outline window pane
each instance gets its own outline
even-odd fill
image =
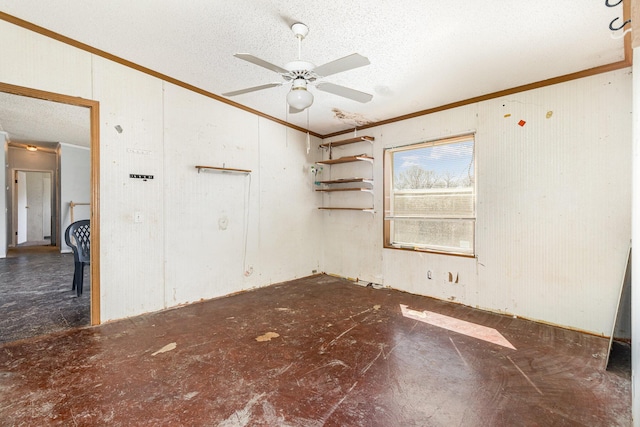
[[[389,167],[385,174],[385,220],[388,227],[385,228],[385,245],[392,247],[412,248],[474,255],[475,213],[475,170],[474,139],[473,134],[441,140],[394,148],[387,150],[385,167]]]
[[[394,191],[394,216],[423,216],[447,218],[468,218],[474,216],[474,197],[472,188],[448,188],[446,189],[408,190],[398,190]]]
[[[393,162],[394,171],[393,184],[394,189],[418,189],[464,187],[470,188],[474,187],[474,168],[473,141],[464,141],[464,142],[445,144],[432,144],[413,149],[393,152]]]
[[[437,250],[449,251],[473,254],[474,240],[474,230],[475,220],[449,220],[427,219],[395,219],[393,222],[393,233],[392,244],[399,246],[425,248]]]

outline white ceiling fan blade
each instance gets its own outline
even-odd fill
[[[324,77],[370,64],[368,58],[356,53],[355,53],[348,56],[338,59],[315,68],[313,71],[320,77]]]
[[[321,82],[316,85],[317,89],[326,92],[336,95],[351,99],[358,102],[365,103],[371,101],[372,95],[336,84],[324,82]]]
[[[277,73],[284,74],[288,73],[289,71],[279,66],[266,61],[254,56],[250,54],[242,53],[237,53],[233,55],[238,58],[273,71]]]
[[[225,96],[234,96],[246,93],[257,91],[274,87],[279,86],[280,86],[284,83],[268,83],[270,84],[266,84],[258,86],[242,89],[230,92],[223,93],[222,95]]]

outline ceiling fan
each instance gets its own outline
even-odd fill
[[[247,61],[275,72],[281,75],[284,81],[271,83],[224,93],[221,95],[229,97],[270,88],[291,83],[291,89],[287,95],[287,101],[290,113],[298,113],[311,106],[313,102],[313,94],[307,90],[307,85],[313,85],[319,90],[350,99],[363,103],[368,102],[372,99],[372,95],[343,86],[327,82],[318,82],[321,78],[371,64],[367,57],[355,53],[317,67],[312,63],[300,59],[301,41],[305,38],[309,31],[308,27],[302,23],[296,23],[291,26],[291,29],[298,40],[298,60],[289,62],[281,67],[247,53],[235,53],[235,57]]]

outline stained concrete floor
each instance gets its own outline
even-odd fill
[[[71,290],[74,263],[72,254],[61,254],[58,248],[50,246],[27,246],[8,250],[8,257],[0,260],[0,343],[4,343],[51,333],[90,324],[90,280],[89,269],[85,267],[85,276],[82,296],[78,299],[75,292]]]
[[[628,370],[612,372],[603,369],[607,344],[605,339],[392,290],[367,288],[330,276],[318,275],[188,306],[0,346],[0,423],[4,425],[148,426],[630,426],[630,376]]]

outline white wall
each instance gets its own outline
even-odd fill
[[[91,89],[91,81],[92,55],[86,52],[71,48],[53,40],[28,31],[2,20],[0,24],[0,44],[3,48],[2,52],[3,60],[0,72],[0,81],[36,89],[75,96],[90,99],[92,94]]]
[[[91,170],[90,149],[82,147],[61,143],[59,148],[60,158],[60,221],[61,243],[61,252],[71,252],[71,248],[67,246],[64,240],[64,233],[71,222],[71,215],[70,202],[81,203],[89,203],[91,199],[91,188],[90,184]],[[75,206],[73,213],[74,221],[90,219],[90,206]]]
[[[600,334],[610,335],[630,239],[631,175],[631,81],[630,68],[441,112],[359,132],[374,136],[375,215],[349,212],[333,212],[325,216],[325,271],[344,276],[358,278],[415,293]],[[383,178],[382,158],[384,148],[463,133],[476,130],[477,196],[476,259],[382,248]],[[459,284],[448,283],[448,272],[459,275]],[[521,119],[527,121],[523,127],[516,124]],[[433,271],[433,279],[427,279],[428,270]]]
[[[308,169],[317,159],[317,151],[306,154],[306,135],[164,82],[139,72],[0,21],[0,48],[4,54],[0,81],[100,101],[100,135],[101,321],[116,319],[308,275],[321,268],[321,217],[316,209],[318,199],[312,190]],[[251,169],[251,182],[244,176],[197,173],[194,165],[200,164]],[[154,174],[154,179],[145,181],[129,178],[129,174]],[[226,218],[226,229],[220,226],[222,218]],[[122,128],[122,134],[115,130],[116,124]]]
[[[8,242],[8,223],[7,219],[10,214],[8,210],[7,200],[10,196],[10,192],[7,186],[6,176],[8,172],[7,153],[8,149],[7,142],[7,134],[0,131],[0,164],[2,168],[0,171],[0,188],[1,192],[0,199],[0,258],[6,258]]]
[[[633,170],[632,181],[633,197],[632,204],[633,208],[632,221],[632,239],[636,242],[640,241],[640,112],[640,61],[635,61],[633,67],[633,85],[632,96],[633,100],[632,141],[633,145],[632,156]],[[640,312],[632,307],[640,307],[640,274],[632,274],[631,308],[631,320],[632,340],[635,344],[631,346],[632,356],[632,410],[634,426],[640,426],[640,376],[638,370],[640,366],[640,345],[636,344],[640,342]],[[640,272],[640,251],[637,244],[632,253],[632,271]],[[640,58],[640,47],[636,47],[633,52],[635,58]]]
[[[317,152],[306,154],[306,136],[238,109],[234,109],[166,83],[164,91],[164,116],[165,130],[164,163],[165,213],[166,304],[170,305],[223,295],[243,289],[309,275],[315,270],[320,271],[321,242],[320,215],[316,208],[318,199],[309,180],[309,168],[316,159]],[[195,165],[201,165],[251,170],[251,175],[196,172]]]

